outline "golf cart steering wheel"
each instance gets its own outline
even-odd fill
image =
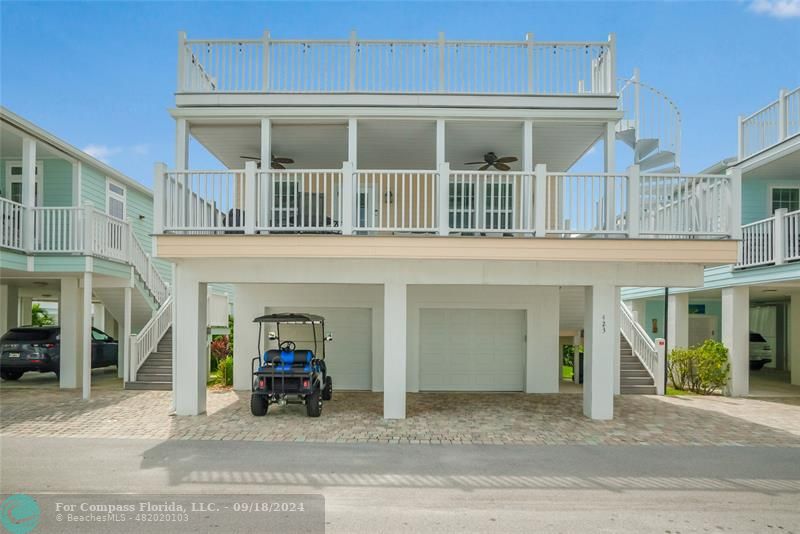
[[[288,340],[287,341],[283,341],[279,346],[280,350],[284,352],[294,352],[296,348],[296,344],[292,341]]]

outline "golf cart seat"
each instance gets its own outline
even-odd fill
[[[285,372],[296,371],[311,372],[311,361],[313,358],[313,352],[309,350],[282,351],[277,349],[269,349],[264,354],[264,358],[265,366],[269,361],[274,365],[274,370]]]

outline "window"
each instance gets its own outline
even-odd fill
[[[449,226],[453,229],[473,229],[475,226],[475,183],[451,183],[449,186]]]
[[[98,341],[110,341],[111,339],[108,335],[97,329],[93,328],[92,331],[92,336],[93,340]]]
[[[295,222],[297,209],[297,193],[298,185],[297,181],[287,179],[285,180],[279,180],[274,183],[273,196],[273,224],[279,227],[288,227],[295,226]]]
[[[7,198],[13,202],[22,203],[22,180],[23,168],[20,160],[6,163],[6,185],[5,189]],[[36,180],[34,205],[39,206],[39,194],[41,183],[41,172],[43,165],[42,161],[37,161],[35,168],[35,172]]]
[[[800,188],[771,188],[771,213],[773,214],[778,209],[785,208],[789,212],[800,210]]]
[[[108,180],[107,183],[107,211],[108,215],[121,220],[125,220],[126,208],[126,189],[122,186],[112,181]]]
[[[494,184],[487,184],[485,204],[486,210],[486,227],[493,229],[511,229],[513,226],[513,183],[496,183]]]

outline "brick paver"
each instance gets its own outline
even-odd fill
[[[408,395],[408,417],[404,420],[383,420],[381,393],[337,392],[333,401],[324,404],[322,418],[306,418],[304,406],[270,407],[269,415],[257,419],[249,413],[249,392],[208,392],[208,414],[195,417],[171,417],[171,392],[97,390],[90,401],[83,401],[77,391],[10,389],[0,390],[0,435],[167,439],[406,443],[433,444],[639,444],[800,446],[800,404],[772,399],[768,402],[748,399],[702,398],[683,399],[625,395],[616,399],[614,421],[592,421],[582,416],[582,396],[573,394],[549,395],[529,395],[518,393],[421,393]]]

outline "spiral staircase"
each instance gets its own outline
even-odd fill
[[[672,100],[657,89],[641,82],[637,68],[631,78],[619,80],[618,89],[620,110],[625,114],[616,126],[616,138],[624,143],[633,150],[633,163],[639,166],[641,172],[660,174],[680,173],[681,113]]]

